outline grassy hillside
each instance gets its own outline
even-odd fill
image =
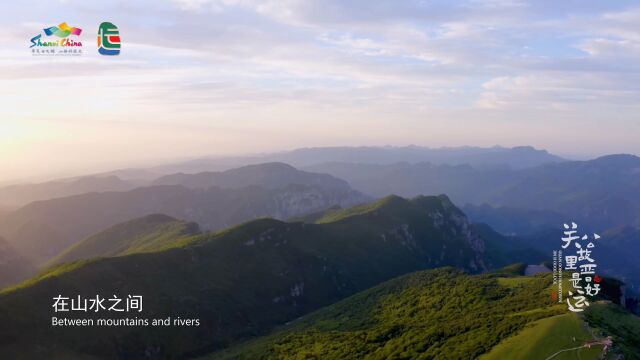
[[[528,276],[509,275],[520,270],[521,266],[513,266],[492,274],[468,275],[456,269],[448,268],[417,272],[391,280],[306,316],[280,328],[271,334],[204,357],[208,359],[450,359],[544,359],[562,350],[571,349],[558,354],[553,360],[579,359],[584,360],[599,359],[603,351],[603,345],[583,346],[586,342],[612,335],[614,347],[607,357],[613,359],[620,355],[627,359],[636,359],[640,350],[640,319],[614,304],[593,304],[585,317],[568,312],[566,306],[553,302],[550,296],[551,274]]]
[[[486,355],[481,356],[479,360],[526,359],[545,359],[563,349],[575,348],[582,345],[587,341],[593,339],[581,318],[571,312],[542,319],[534,322],[516,335],[507,339],[496,346]],[[603,349],[603,345],[596,345],[590,348],[583,348],[559,354],[553,359],[560,360],[571,359],[594,360],[599,359]]]
[[[369,209],[322,224],[290,223],[268,219],[254,221],[214,234],[199,236],[165,251],[80,261],[62,265],[36,278],[0,294],[0,349],[6,355],[17,353],[38,357],[55,350],[108,357],[138,357],[150,346],[159,347],[163,357],[175,357],[202,354],[225,347],[240,340],[263,334],[274,327],[384,281],[412,271],[449,265],[473,271],[484,270],[483,240],[476,234],[462,213],[444,196],[407,200],[395,197],[384,199]],[[61,294],[65,296],[111,296],[144,295],[144,311],[129,316],[156,318],[176,317],[201,319],[199,327],[151,327],[51,328],[52,298]],[[70,315],[85,318],[127,316],[127,313],[78,313]],[[32,347],[35,338],[39,346]]]
[[[607,302],[603,302],[592,305],[585,314],[585,318],[598,334],[609,335],[613,337],[616,348],[615,354],[622,354],[626,360],[640,360],[640,317],[636,316],[631,316],[629,312],[612,303]]]
[[[82,259],[88,259],[94,257],[105,257],[118,256],[141,252],[158,251],[174,244],[183,238],[200,234],[199,226],[195,223],[182,221],[163,214],[153,214],[116,225],[89,237],[68,249],[48,263],[48,266]]]
[[[552,303],[547,291],[552,279],[548,276],[537,276],[517,287],[501,286],[496,275],[469,276],[450,267],[435,270],[418,272],[403,276],[362,292],[292,323],[274,334],[213,355],[214,359],[299,358],[345,359],[387,359],[391,358],[460,359],[474,358],[488,351],[504,339],[536,320],[558,314],[563,310]]]

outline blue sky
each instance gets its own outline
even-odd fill
[[[194,156],[272,151],[305,146],[356,145],[493,146],[531,145],[564,155],[585,157],[608,153],[640,153],[638,110],[640,94],[640,3],[625,1],[522,1],[518,0],[460,1],[337,1],[268,0],[82,1],[15,1],[2,4],[3,31],[0,35],[0,162],[3,179],[86,172]],[[44,28],[64,22],[83,29],[84,54],[81,58],[32,57],[28,40]],[[108,20],[121,28],[122,54],[108,59],[97,54],[95,42],[98,24]]]

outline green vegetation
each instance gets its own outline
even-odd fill
[[[526,359],[545,359],[561,350],[582,346],[585,342],[593,338],[578,315],[571,313],[567,313],[539,320],[534,322],[516,335],[509,338],[494,347],[488,354],[481,356],[479,360]],[[583,348],[558,354],[553,360],[567,360],[571,359],[582,360],[599,359],[603,348],[602,344],[588,348]],[[560,305],[561,310],[567,308]]]
[[[613,345],[606,358],[615,360],[619,354],[626,359],[637,359],[640,352],[640,319],[610,302],[592,304],[585,317],[567,311],[566,306],[552,301],[550,296],[551,274],[528,276],[509,275],[503,271],[481,275],[467,275],[450,267],[434,270],[417,272],[391,280],[306,316],[280,328],[271,334],[210,355],[205,359],[465,359],[478,358],[482,360],[505,359],[545,359],[555,354],[554,360],[593,360],[602,358],[604,344],[595,344],[585,348],[587,342],[602,341],[608,336],[612,337]],[[522,264],[515,264],[507,269],[517,269]]]
[[[113,226],[92,236],[74,245],[49,262],[47,266],[83,259],[87,259],[95,257],[108,257],[125,255],[142,252],[158,251],[170,247],[185,237],[190,237],[200,233],[198,224],[178,220],[163,214],[153,214]]]
[[[296,222],[317,223],[321,219],[327,216],[332,213],[341,211],[343,210],[339,205],[335,205],[323,210],[318,212],[314,212],[303,216],[299,216],[286,220],[289,222]]]
[[[390,197],[370,205],[347,210],[331,210],[320,223],[284,222],[271,219],[256,220],[213,234],[185,236],[175,221],[158,222],[176,226],[151,225],[143,221],[140,227],[115,227],[88,242],[90,251],[112,251],[119,256],[80,260],[56,266],[33,279],[0,293],[0,353],[9,358],[48,358],[58,354],[62,358],[141,358],[147,349],[158,349],[160,358],[184,358],[202,356],[217,358],[370,358],[374,359],[403,358],[448,359],[473,358],[496,351],[528,351],[522,340],[530,338],[542,347],[566,347],[566,341],[553,335],[556,328],[578,330],[577,318],[563,317],[567,309],[551,301],[551,273],[523,277],[524,262],[505,267],[492,274],[469,275],[486,270],[482,238],[445,196],[410,199]],[[142,313],[53,313],[52,306],[54,296],[77,297],[143,295],[144,307]],[[613,335],[615,350],[629,358],[637,349],[637,318],[605,308],[585,315],[599,336]],[[177,318],[201,320],[198,327],[50,327],[52,316],[82,319],[137,317],[151,319]],[[579,352],[588,360],[595,349]],[[170,229],[177,237],[162,236]],[[439,267],[431,271],[415,271]]]
[[[524,275],[527,264],[523,263],[515,263],[510,265],[509,265],[502,268],[496,271],[498,273],[508,275]]]
[[[436,197],[430,196],[420,196],[415,198],[411,203],[407,204],[407,201],[399,196],[392,195],[384,198],[376,202],[352,207],[347,209],[333,209],[327,212],[320,218],[315,221],[317,224],[330,223],[346,219],[350,217],[366,215],[366,214],[373,215],[380,209],[383,208],[387,210],[392,209],[400,213],[409,212],[408,205],[417,208],[426,206],[434,208],[437,207],[442,207],[448,210],[454,210],[458,215],[465,216],[462,212],[455,207],[445,195],[441,195]]]
[[[245,343],[229,350],[213,354],[211,358],[253,359],[260,358],[277,359],[281,358],[362,359],[416,358],[433,359],[470,359],[487,352],[500,342],[536,320],[562,313],[567,310],[554,305],[547,292],[552,279],[549,274],[531,277],[516,287],[504,287],[499,284],[500,277],[491,274],[470,276],[450,267],[435,270],[416,272],[387,282],[300,319],[269,336]]]
[[[420,197],[413,200],[394,198],[382,200],[369,210],[321,224],[289,223],[268,219],[256,220],[218,233],[186,238],[173,243],[167,250],[72,262],[56,267],[35,279],[0,293],[0,352],[26,351],[35,357],[45,357],[53,349],[75,353],[108,357],[139,357],[148,346],[159,345],[162,356],[179,358],[207,353],[268,332],[275,327],[394,277],[417,270],[445,266],[455,266],[472,272],[483,270],[481,239],[473,232],[465,217],[444,197]],[[50,328],[53,298],[59,295],[93,297],[98,296],[144,295],[144,312],[128,316],[155,318],[175,317],[200,319],[200,327],[152,327]],[[127,316],[127,313],[112,313],[62,314],[82,318]],[[40,339],[37,347],[30,346],[35,338]]]
[[[502,286],[510,288],[516,288],[526,286],[528,282],[532,282],[535,278],[531,277],[527,277],[521,276],[523,277],[516,277],[498,278],[498,283]]]
[[[625,360],[636,360],[640,359],[640,317],[634,315],[627,311],[621,307],[607,301],[592,304],[585,312],[585,319],[596,332],[602,336],[612,336],[614,344],[611,358],[615,359],[617,355],[623,355]]]

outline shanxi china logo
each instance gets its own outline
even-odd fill
[[[69,26],[65,21],[57,26],[53,26],[48,28],[43,29],[44,35],[47,35],[43,39],[43,34],[41,33],[30,39],[32,52],[33,55],[82,55],[82,43],[79,38],[80,34],[82,33],[82,29]],[[72,35],[77,38],[71,38]]]
[[[117,27],[113,24],[109,22],[104,22],[100,24],[98,31],[98,52],[103,55],[118,55],[120,52],[120,46],[121,48],[120,40],[119,31]]]

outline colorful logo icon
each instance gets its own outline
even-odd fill
[[[54,35],[61,38],[65,38],[72,34],[80,36],[82,29],[75,27],[70,27],[66,22],[62,22],[58,27],[54,26],[49,28],[44,29],[45,34],[48,36]]]
[[[109,22],[104,22],[100,24],[98,31],[98,50],[100,54],[105,55],[117,55],[120,53],[121,43],[118,28],[113,24]]]
[[[53,26],[42,30],[44,31],[30,39],[31,44],[30,48],[34,56],[35,55],[82,55],[82,43],[79,38],[82,32],[82,29],[69,26],[65,21],[57,26]],[[74,34],[75,38],[69,37]]]

